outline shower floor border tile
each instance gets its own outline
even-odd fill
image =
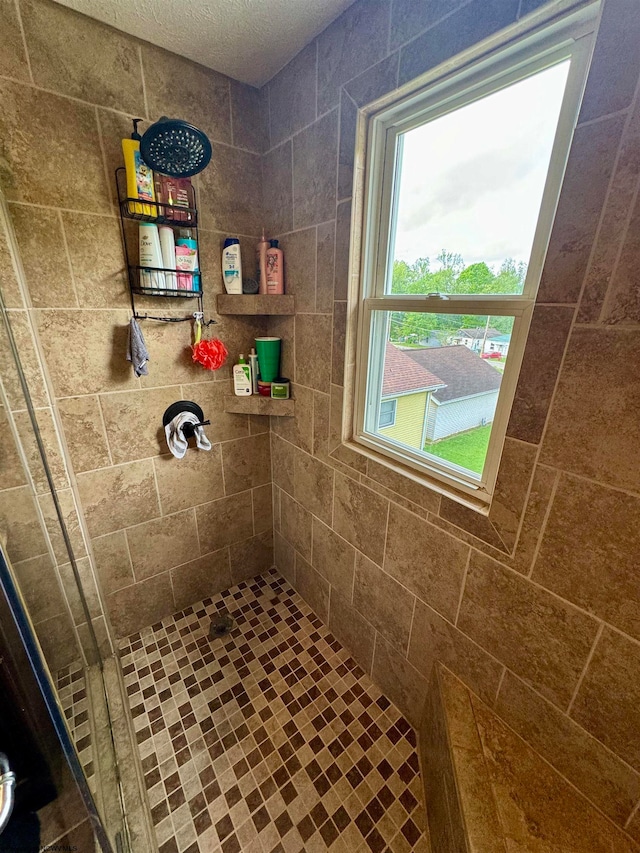
[[[395,706],[385,697],[283,577],[272,570],[180,612],[120,642],[121,662],[160,853],[291,853],[322,851],[390,853],[427,853],[429,848],[414,731]],[[229,612],[236,622],[229,635],[212,639],[208,635],[212,617]]]

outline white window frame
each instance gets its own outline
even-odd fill
[[[519,38],[510,37],[487,57],[455,69],[449,64],[444,77],[367,117],[364,214],[357,320],[352,432],[346,443],[359,452],[393,468],[395,462],[414,479],[484,512],[492,497],[526,341],[589,64],[599,3],[595,2]],[[393,263],[387,258],[395,240],[390,227],[391,210],[398,193],[397,144],[398,135],[461,107],[570,57],[571,61],[522,295],[396,295],[385,293]],[[379,410],[380,392],[367,401],[367,383],[381,390],[384,358],[384,311],[414,311],[426,313],[470,314],[514,317],[514,323],[482,478],[478,479],[459,466],[424,456],[401,444],[371,431]]]
[[[378,429],[386,429],[395,426],[397,413],[397,399],[393,398],[391,399],[381,400],[380,405],[378,416]],[[382,406],[386,404],[392,404],[391,423],[386,424],[382,425],[380,421],[382,413]]]

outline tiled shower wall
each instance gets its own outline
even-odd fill
[[[201,598],[270,567],[272,560],[272,526],[268,419],[223,414],[222,396],[229,391],[229,368],[211,374],[190,360],[191,323],[142,322],[150,357],[149,376],[137,379],[125,357],[130,312],[114,188],[114,169],[121,164],[120,140],[130,133],[132,117],[180,116],[203,128],[213,141],[214,163],[198,183],[201,218],[201,253],[207,317],[215,311],[215,291],[220,288],[220,241],[231,232],[252,247],[262,223],[261,153],[265,139],[258,91],[124,35],[46,0],[2,1],[0,5],[3,45],[0,60],[0,134],[6,166],[2,181],[19,243],[29,296],[71,468],[67,474],[55,442],[53,413],[36,393],[36,407],[59,489],[75,488],[86,519],[97,573],[116,635],[126,635]],[[213,422],[206,432],[214,445],[211,453],[190,451],[180,463],[168,454],[161,423],[165,407],[179,399],[195,400]],[[233,360],[264,327],[264,322],[221,317],[211,332],[225,341]],[[140,300],[141,309],[160,316],[193,312],[193,301]],[[14,289],[6,288],[16,332],[20,335],[28,319]],[[23,354],[29,369],[34,345],[23,336]],[[41,387],[34,368],[27,377],[36,391]],[[82,542],[76,541],[79,558],[87,554]]]
[[[339,445],[345,366],[353,358],[345,340],[349,278],[348,258],[356,110],[538,8],[541,3],[513,0],[438,3],[413,0],[359,0],[268,83],[270,148],[265,156],[265,207],[285,250],[289,289],[296,293],[296,317],[274,320],[269,328],[289,341],[286,374],[295,380],[296,420],[274,419],[272,436],[276,565],[412,721],[419,720],[433,659],[443,660],[611,818],[640,840],[640,632],[637,560],[640,505],[640,387],[639,230],[640,116],[638,93],[640,18],[635,0],[605,0],[592,65],[553,232],[491,512],[488,520]]]

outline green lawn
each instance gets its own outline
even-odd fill
[[[455,463],[481,475],[484,463],[492,425],[487,425],[432,444],[427,443],[424,449],[431,454]]]

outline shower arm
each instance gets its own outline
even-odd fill
[[[15,774],[11,771],[8,759],[4,753],[0,752],[0,835],[6,827],[13,809],[16,780]]]

